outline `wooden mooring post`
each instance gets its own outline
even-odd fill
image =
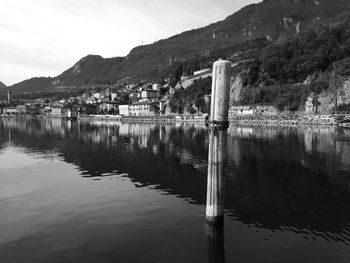
[[[229,125],[228,117],[229,105],[230,81],[230,76],[231,62],[222,60],[215,62],[213,68],[213,73],[211,103],[211,112],[209,120],[209,143],[208,166],[207,194],[206,207],[206,218],[209,223],[216,224],[223,222],[224,210],[224,180],[223,176],[224,164],[227,152],[226,150],[227,140],[227,129]]]

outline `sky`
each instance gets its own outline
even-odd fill
[[[261,2],[261,0],[109,0],[0,0],[0,81],[9,86],[13,84],[32,77],[46,76],[57,76],[87,55],[92,54],[108,57],[124,56],[128,54],[131,49],[142,44],[149,44],[185,31],[205,26],[223,19],[249,4]]]

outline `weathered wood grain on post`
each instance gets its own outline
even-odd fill
[[[219,60],[214,63],[213,70],[212,90],[211,97],[211,103],[210,124],[218,126],[228,126],[229,97],[230,89],[230,80],[231,62],[224,60]]]

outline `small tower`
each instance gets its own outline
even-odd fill
[[[12,92],[9,90],[8,90],[7,94],[7,98],[9,105],[11,102],[11,97],[12,93],[11,95]]]

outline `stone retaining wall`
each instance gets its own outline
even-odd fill
[[[346,115],[294,115],[289,115],[265,116],[261,115],[238,116],[230,116],[230,123],[257,125],[290,125],[327,125],[331,126],[336,125],[343,125],[350,122],[350,116]]]

